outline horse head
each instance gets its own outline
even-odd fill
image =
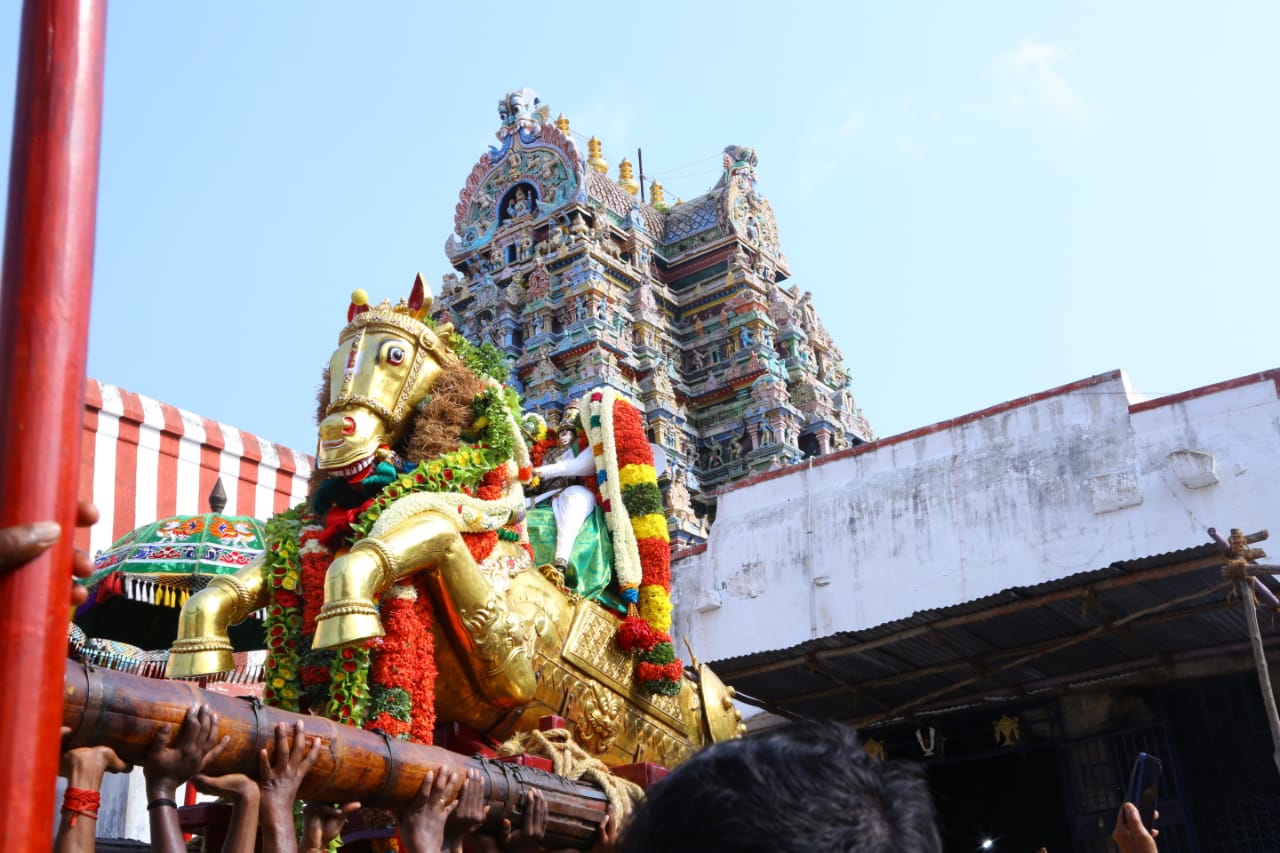
[[[410,416],[443,368],[458,359],[448,341],[452,327],[446,324],[435,330],[425,322],[433,298],[421,274],[416,279],[409,299],[393,307],[388,301],[371,308],[364,291],[353,292],[347,326],[340,333],[338,346],[330,359],[327,406],[318,430],[317,467],[333,476],[354,476],[374,463],[379,447],[394,444],[405,430]]]

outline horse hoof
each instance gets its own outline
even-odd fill
[[[165,674],[167,678],[193,678],[233,670],[235,665],[230,641],[207,638],[177,639],[169,654]]]
[[[383,636],[384,632],[375,607],[370,604],[355,604],[348,602],[337,602],[323,606],[316,622],[316,629],[312,644],[314,648],[333,648],[349,645],[375,637]]]

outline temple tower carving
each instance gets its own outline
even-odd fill
[[[488,341],[507,354],[515,366],[512,378],[531,408],[556,423],[565,405],[590,387],[607,383],[637,401],[646,413],[651,441],[664,448],[669,465],[663,478],[672,542],[687,544],[703,540],[716,488],[752,474],[865,443],[874,435],[853,397],[849,374],[808,293],[793,285],[770,203],[757,187],[755,149],[727,146],[720,180],[700,197],[668,204],[664,188],[654,185],[646,203],[631,161],[623,157],[613,178],[600,140],[592,136],[584,154],[563,115],[552,122],[548,107],[528,88],[510,93],[499,102],[498,143],[480,158],[461,189],[446,253],[454,271],[445,276],[434,318],[452,323],[475,342]]]

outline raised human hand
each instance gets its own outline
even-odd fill
[[[159,729],[143,762],[148,799],[171,798],[179,785],[188,781],[224,750],[230,740],[229,736],[218,737],[219,716],[205,703],[187,710],[177,740],[170,744],[173,726],[167,723]]]
[[[1155,839],[1160,831],[1153,829],[1149,832],[1143,824],[1137,807],[1132,802],[1124,802],[1118,814],[1116,825],[1112,835],[1113,840],[1122,853],[1158,853]],[[1155,811],[1153,821],[1159,817],[1159,812]]]
[[[62,535],[61,525],[53,521],[39,521],[0,529],[0,572],[17,569],[33,560],[55,544]],[[90,501],[79,501],[77,505],[76,527],[88,527],[99,520],[99,511]],[[72,567],[73,577],[85,578],[92,574],[93,568],[92,560],[87,552],[77,548],[74,552]],[[71,605],[78,605],[87,600],[88,590],[73,582],[71,592]]]
[[[102,777],[108,772],[118,773],[131,772],[132,765],[120,759],[110,747],[102,746],[86,746],[63,751],[60,761],[59,775],[67,779],[70,787],[96,791],[100,788]],[[71,727],[61,726],[60,735],[64,741],[71,733]]]
[[[445,825],[449,817],[458,806],[458,797],[464,781],[457,771],[442,767],[437,771],[427,771],[417,795],[401,817],[400,832],[407,853],[437,853],[443,848]]]
[[[302,853],[318,853],[328,850],[330,843],[340,835],[350,815],[362,806],[357,800],[340,805],[321,803],[308,803],[303,810],[303,825],[299,848]]]
[[[220,776],[199,774],[191,778],[191,782],[200,792],[229,800],[233,807],[232,816],[222,848],[222,853],[251,853],[255,849],[260,810],[260,789],[256,781],[244,774],[233,773]]]
[[[321,753],[321,742],[317,737],[307,741],[304,721],[298,719],[292,727],[282,722],[276,725],[271,746],[259,752],[259,784],[262,794],[262,807],[264,811],[272,809],[292,815],[293,804],[302,781],[318,760]]]
[[[247,775],[238,773],[232,773],[219,776],[212,776],[204,774],[197,774],[190,779],[191,783],[198,791],[207,795],[220,797],[237,802],[242,802],[251,798],[256,805],[259,791],[258,783]]]
[[[523,853],[537,851],[546,832],[548,817],[548,807],[545,797],[538,788],[529,788],[524,816],[519,829],[513,830],[510,820],[504,820],[500,838],[505,850]]]

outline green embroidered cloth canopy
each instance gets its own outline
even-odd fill
[[[223,514],[225,495],[219,482],[210,496],[211,513],[173,516],[139,527],[94,557],[95,572],[81,583],[89,588],[89,600],[75,612],[74,621],[93,642],[112,642],[128,644],[163,655],[176,637],[179,609],[192,594],[204,588],[214,576],[234,573],[247,565],[264,549],[264,523],[252,517]],[[230,637],[237,652],[265,649],[261,613],[256,615],[230,630]]]
[[[245,566],[264,549],[263,523],[252,517],[206,513],[170,517],[139,527],[96,556],[94,574],[82,583],[90,588],[90,602],[118,595],[159,606],[180,607],[191,594],[203,588],[211,576],[234,573]]]

